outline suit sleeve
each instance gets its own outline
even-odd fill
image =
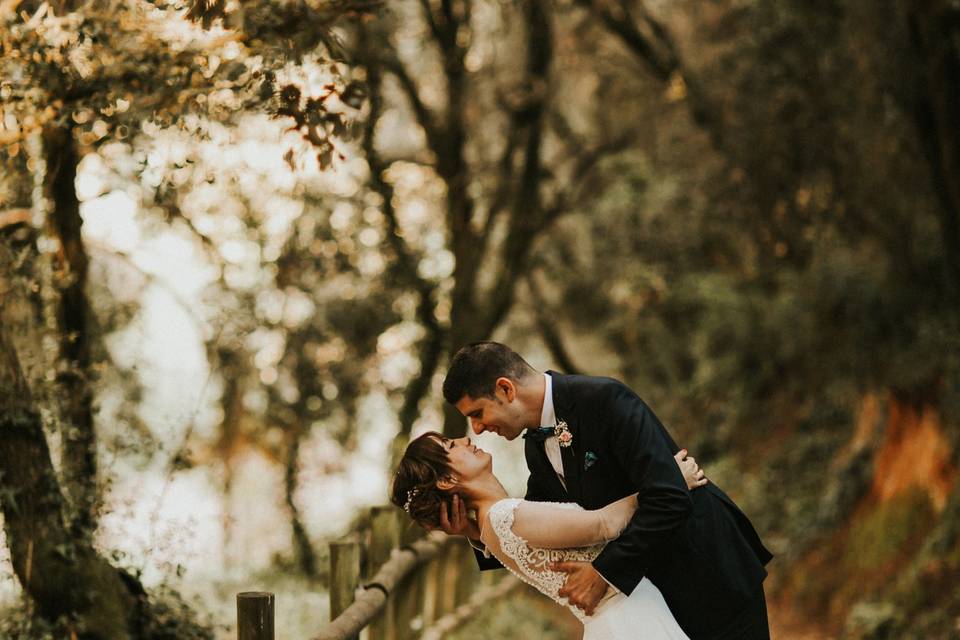
[[[656,416],[634,393],[620,383],[613,385],[601,412],[599,423],[606,429],[605,444],[638,494],[638,506],[622,534],[608,544],[592,564],[604,578],[625,594],[630,594],[645,574],[636,567],[644,569],[660,558],[693,509],[692,502],[685,482],[673,456],[673,446]]]

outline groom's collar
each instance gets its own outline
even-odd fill
[[[549,377],[552,388],[552,397],[555,416],[558,412],[561,418],[566,417],[566,412],[572,410],[574,405],[574,399],[573,394],[570,389],[570,376],[565,375],[551,370],[546,371]]]
[[[543,374],[545,380],[544,395],[539,427],[552,427],[557,423],[554,407],[552,378],[550,373]]]

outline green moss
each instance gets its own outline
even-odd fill
[[[935,518],[934,508],[926,491],[918,486],[897,497],[879,506],[865,517],[852,525],[844,561],[849,570],[858,571],[878,569],[900,557],[910,550],[905,547],[910,542],[916,542],[931,526]]]

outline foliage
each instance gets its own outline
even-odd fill
[[[164,588],[151,592],[152,616],[145,629],[143,637],[153,640],[210,640],[214,637],[209,624],[204,625],[197,622],[198,613],[174,591]],[[81,622],[66,615],[54,621],[49,621],[34,613],[32,608],[27,602],[15,608],[5,609],[0,617],[0,637],[11,640],[51,640],[79,635],[83,637],[83,627]]]
[[[682,442],[738,497],[788,568],[825,541],[849,536],[851,573],[892,562],[904,584],[877,589],[851,619],[852,633],[883,635],[922,615],[930,638],[948,627],[952,601],[930,606],[904,596],[931,575],[934,585],[956,568],[956,545],[945,544],[942,563],[897,555],[920,521],[939,531],[957,520],[908,497],[852,521],[871,488],[874,440],[844,459],[865,395],[886,392],[903,404],[936,408],[955,453],[960,439],[960,332],[958,328],[955,175],[947,165],[953,129],[934,112],[950,95],[952,52],[938,68],[938,48],[922,47],[924,30],[956,12],[938,1],[925,6],[766,0],[712,3],[423,1],[391,4],[260,2],[236,7],[217,0],[179,4],[111,1],[103,3],[4,3],[1,17],[0,226],[29,272],[33,237],[22,230],[38,215],[36,137],[49,128],[67,128],[78,144],[83,179],[98,185],[82,201],[121,192],[133,202],[138,229],[189,245],[192,264],[204,264],[201,296],[186,295],[117,246],[87,246],[94,259],[88,290],[95,310],[93,383],[122,397],[102,417],[97,432],[110,455],[147,469],[160,456],[168,477],[207,464],[223,476],[223,493],[230,493],[234,463],[252,450],[283,468],[284,495],[293,530],[294,570],[321,576],[309,559],[312,535],[298,499],[304,445],[313,438],[333,452],[311,474],[341,474],[360,445],[357,416],[365,400],[385,396],[399,424],[398,446],[415,425],[440,421],[434,389],[446,355],[464,341],[501,336],[566,368],[621,376],[647,399]],[[215,418],[191,419],[181,441],[164,442],[141,413],[145,394],[135,363],[111,362],[105,339],[136,320],[145,290],[165,289],[191,316],[205,351]],[[826,602],[816,575],[803,575],[791,586],[809,590],[811,612]],[[335,18],[373,11],[379,16],[335,27]],[[463,420],[448,414],[447,430],[463,430]],[[902,535],[877,538],[893,522]],[[172,624],[181,616],[174,606],[162,618]]]
[[[653,138],[638,146],[633,158],[608,168],[621,174],[587,218],[564,229],[563,251],[547,252],[544,263],[563,285],[561,312],[571,309],[570,321],[585,328],[601,317],[612,349],[620,351],[626,377],[659,401],[682,406],[668,408],[682,423],[723,406],[719,423],[750,423],[752,433],[763,433],[785,417],[769,410],[785,404],[797,408],[875,388],[890,388],[911,396],[935,396],[945,405],[951,401],[937,390],[959,375],[950,347],[957,322],[946,255],[953,248],[940,241],[940,206],[920,138],[907,105],[886,101],[876,78],[910,44],[895,30],[878,34],[875,22],[856,23],[866,10],[830,11],[818,6],[762,1],[740,11],[729,10],[715,41],[689,48],[685,71],[699,81],[716,113],[711,122],[712,141],[685,133],[687,115],[662,104],[660,114],[636,113],[670,134],[674,149],[664,152]],[[856,64],[877,65],[861,76],[850,79],[847,71]],[[877,53],[869,62],[856,58],[865,42]],[[609,274],[599,289],[585,274]],[[690,155],[703,155],[705,160],[691,167]]]

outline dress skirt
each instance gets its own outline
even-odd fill
[[[643,578],[629,596],[619,594],[605,602],[597,612],[585,622],[583,640],[689,640],[672,615],[661,593],[647,578]]]

